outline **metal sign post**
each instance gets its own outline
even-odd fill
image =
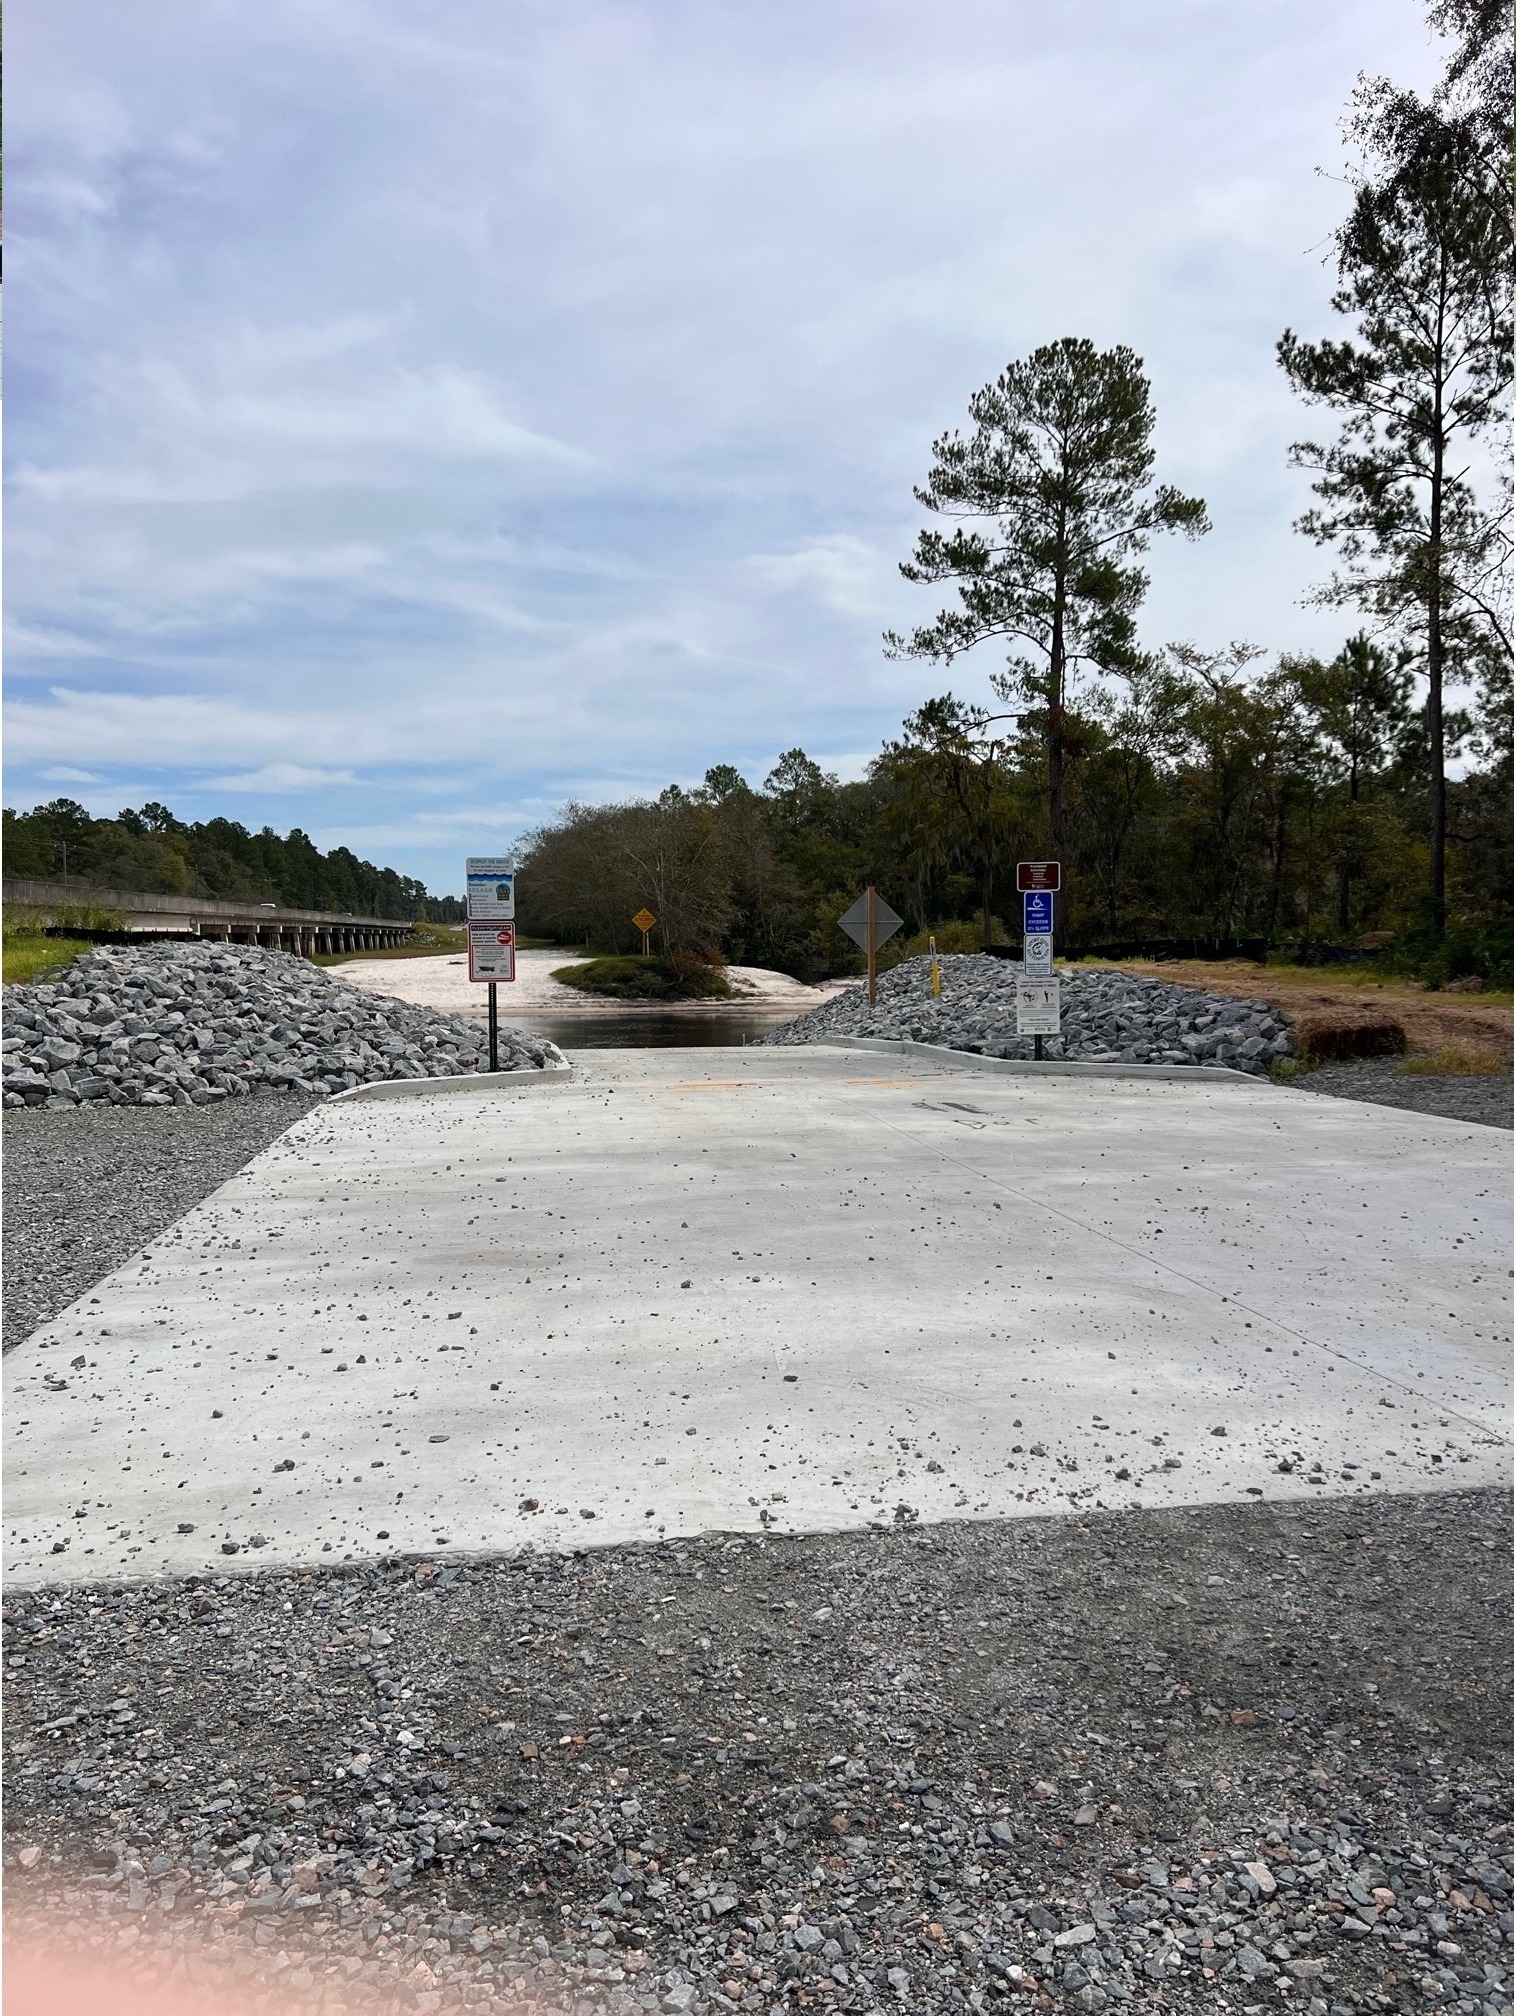
[[[1017,882],[1023,898],[1022,974],[1017,985],[1017,1034],[1033,1036],[1035,1060],[1042,1060],[1044,1037],[1060,1033],[1060,987],[1053,973],[1055,897],[1061,886],[1061,864],[1057,862],[1018,862]]]
[[[877,998],[877,949],[901,927],[904,920],[879,898],[872,882],[866,887],[865,895],[849,908],[838,921],[840,928],[866,951],[867,959],[868,1000],[874,1005]]]
[[[490,1073],[498,1072],[498,1010],[497,983],[515,981],[515,867],[507,857],[473,857],[466,861],[469,980],[488,984],[488,1053]]]

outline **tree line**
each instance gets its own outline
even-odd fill
[[[267,825],[256,834],[229,818],[186,824],[157,802],[121,811],[114,819],[94,818],[76,801],[60,798],[26,812],[3,811],[5,874],[66,882],[79,888],[190,895],[395,919],[458,922],[466,913],[461,898],[432,898],[421,881],[360,859],[344,846],[323,854],[300,828],[282,837]]]
[[[987,706],[946,692],[922,703],[856,784],[841,784],[796,749],[754,790],[728,765],[709,771],[702,787],[620,807],[573,806],[526,841],[521,899],[536,928],[625,949],[633,910],[652,907],[667,947],[699,945],[806,975],[847,968],[851,955],[830,921],[870,878],[918,930],[976,917],[983,943],[1012,920],[1011,866],[1018,857],[1055,857],[1066,865],[1056,928],[1064,945],[1158,936],[1343,945],[1390,935],[1429,972],[1509,974],[1512,650],[1509,410],[1512,370],[1511,63],[1509,10],[1485,0],[1435,0],[1430,19],[1453,47],[1442,83],[1426,100],[1381,78],[1360,82],[1345,126],[1354,154],[1348,214],[1333,241],[1339,333],[1315,342],[1285,331],[1277,357],[1293,388],[1331,427],[1291,451],[1312,476],[1315,501],[1296,528],[1334,556],[1316,601],[1349,612],[1342,646],[1331,658],[1269,657],[1259,646],[1146,648],[1137,630],[1152,540],[1209,531],[1206,503],[1156,479],[1151,389],[1134,352],[1070,337],[1040,347],[970,398],[970,429],[941,436],[916,499],[933,517],[901,574],[954,597],[930,622],[884,639],[888,654],[945,667],[985,645],[1002,649]]]
[[[1448,920],[1439,934],[1425,925],[1427,772],[1425,732],[1405,658],[1357,633],[1333,660],[1286,658],[1262,671],[1246,646],[1211,655],[1180,646],[1163,653],[1104,704],[1067,708],[1062,726],[1065,908],[1059,924],[1065,951],[1185,938],[1222,945],[1255,938],[1308,958],[1390,939],[1418,971],[1508,976],[1511,891],[1509,781],[1497,767],[1449,783]],[[1009,727],[950,697],[919,708],[857,781],[842,782],[799,749],[788,751],[755,789],[730,765],[715,766],[696,790],[671,785],[655,799],[610,806],[574,805],[524,841],[517,899],[522,930],[614,952],[641,945],[630,918],[645,905],[656,915],[660,950],[698,949],[810,979],[855,970],[858,956],[835,922],[869,880],[906,920],[906,936],[933,931],[953,950],[1019,938],[1014,863],[1048,853],[1047,725],[1033,714]]]

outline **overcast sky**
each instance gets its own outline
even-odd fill
[[[8,13],[8,804],[71,794],[100,814],[158,797],[182,815],[291,826],[455,889],[465,852],[495,850],[568,799],[630,796],[730,760],[756,783],[792,745],[851,775],[928,692],[986,693],[991,646],[942,672],[883,660],[879,633],[931,617],[938,597],[901,580],[932,440],[1010,359],[1066,333],[1137,348],[1154,383],[1160,476],[1208,499],[1213,534],[1153,552],[1144,640],[1335,649],[1344,621],[1300,606],[1325,557],[1289,529],[1306,491],[1285,450],[1308,426],[1272,357],[1282,329],[1328,330],[1326,240],[1344,207],[1337,121],[1360,70],[1426,86],[1439,66],[1419,8],[1402,0],[956,0],[951,9],[898,0],[259,0],[26,0]]]

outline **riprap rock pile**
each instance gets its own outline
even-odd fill
[[[1044,1039],[1045,1058],[1151,1064],[1224,1066],[1260,1075],[1294,1048],[1284,1016],[1264,1002],[1232,999],[1113,969],[1076,966],[1061,968],[1062,1035]],[[762,1039],[769,1044],[817,1043],[840,1037],[902,1038],[1005,1058],[1030,1059],[1034,1039],[1016,1035],[1016,988],[1020,963],[975,953],[941,958],[942,995],[932,997],[928,958],[910,959],[879,977],[877,1005],[870,1007],[863,987],[852,989]]]
[[[458,1017],[359,990],[292,955],[247,946],[176,943],[139,948],[102,947],[78,959],[54,982],[6,988],[3,1048],[4,1104],[61,1107],[88,1101],[143,1105],[208,1104],[232,1097],[296,1091],[325,1094],[380,1080],[443,1077],[485,1069],[488,1043],[482,1027]],[[503,1028],[498,1041],[501,1069],[528,1070],[564,1061],[552,1042]]]

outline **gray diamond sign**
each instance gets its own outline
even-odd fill
[[[863,950],[868,950],[867,897],[859,898],[838,920],[840,926]],[[874,899],[874,946],[876,950],[900,928],[904,920],[876,895]]]

